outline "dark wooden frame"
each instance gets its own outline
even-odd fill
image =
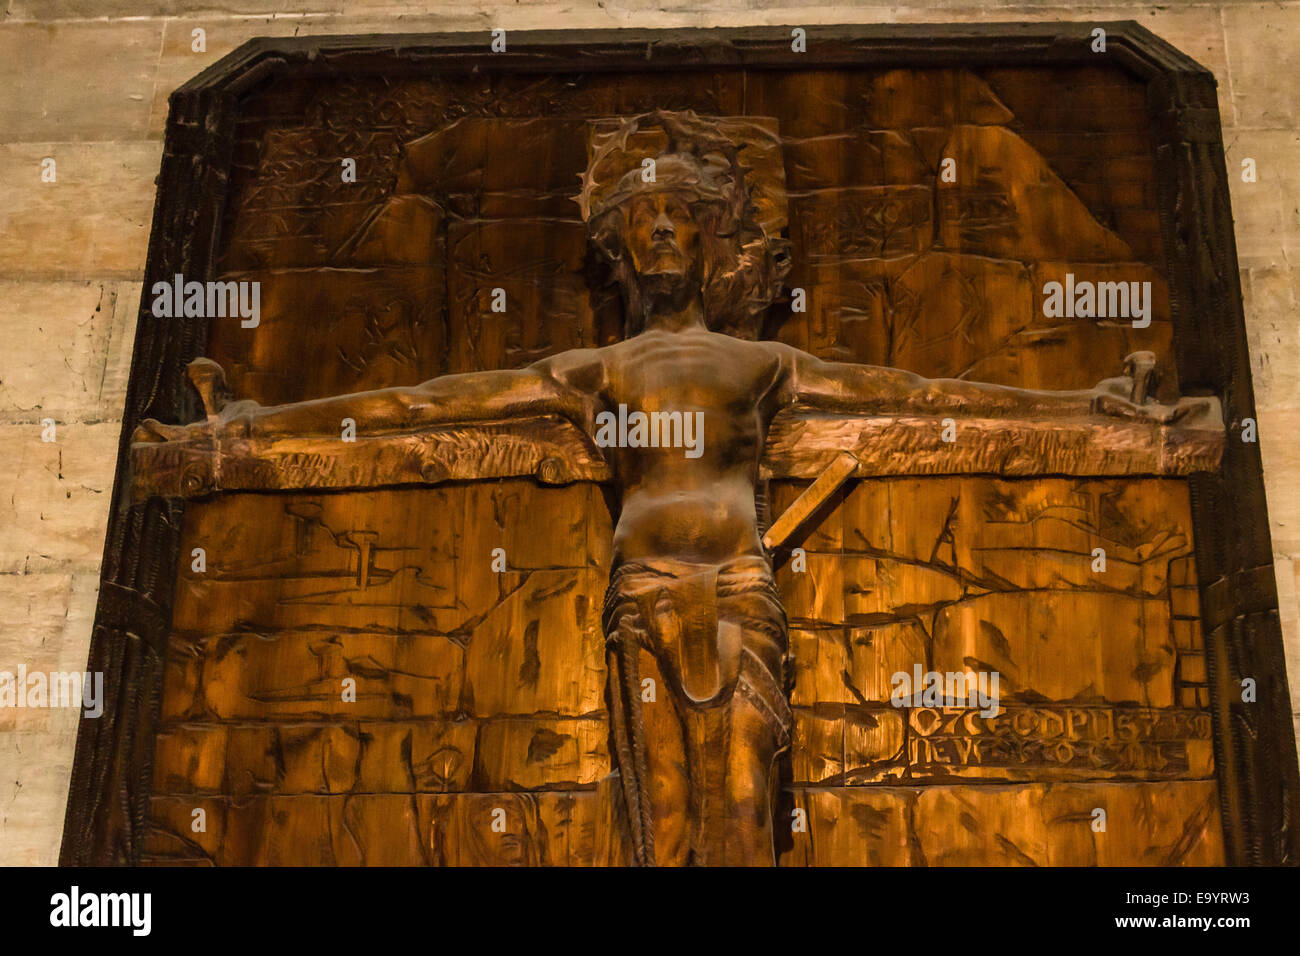
[[[178,272],[199,280],[214,278],[237,117],[243,95],[280,75],[421,74],[443,71],[597,72],[731,66],[753,68],[1087,65],[1106,57],[1146,83],[1157,145],[1159,215],[1169,277],[1179,381],[1185,394],[1214,393],[1222,399],[1230,434],[1221,471],[1191,478],[1196,553],[1210,673],[1214,736],[1228,860],[1234,864],[1279,864],[1300,861],[1300,785],[1278,611],[1259,445],[1241,441],[1242,422],[1255,413],[1215,83],[1212,74],[1135,22],[807,27],[807,53],[791,51],[790,28],[511,32],[508,53],[490,53],[488,32],[430,35],[254,39],[172,93],[145,275],[145,288]],[[80,722],[60,860],[63,865],[134,864],[140,861],[184,507],[182,500],[156,498],[132,505],[128,469],[129,435],[144,417],[179,423],[199,418],[197,399],[183,375],[186,363],[206,349],[206,321],[155,319],[145,297],[141,301],[88,667],[104,672],[107,706],[102,718]],[[1258,702],[1241,701],[1241,679],[1257,680]],[[1091,31],[1106,29],[1107,53],[1091,52]]]

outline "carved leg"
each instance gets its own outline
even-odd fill
[[[615,624],[607,641],[608,697],[612,728],[612,752],[618,766],[633,861],[640,865],[684,865],[688,862],[690,789],[683,743],[683,732],[674,697],[653,655],[641,644],[645,636],[633,603],[614,615]]]
[[[648,652],[643,652],[640,659],[644,674],[656,681],[656,701],[642,704],[646,732],[649,802],[655,830],[654,863],[661,866],[685,866],[689,861],[692,796],[688,771],[683,729],[674,694],[665,682],[658,664]]]
[[[746,866],[772,866],[776,863],[773,834],[773,815],[775,799],[775,769],[778,742],[769,722],[749,700],[738,695],[734,698],[730,716],[732,744],[727,775],[727,791],[729,832],[724,843],[723,865]]]
[[[775,864],[772,821],[774,799],[773,772],[779,742],[771,724],[749,699],[736,695],[727,703],[705,708],[689,705],[684,706],[685,741],[690,778],[689,827],[691,865],[770,866]]]
[[[607,638],[607,698],[611,719],[611,751],[617,767],[623,796],[624,810],[623,819],[627,826],[627,836],[633,862],[637,865],[652,865],[654,861],[654,831],[648,800],[644,726],[638,694],[638,647],[634,621],[625,614]]]
[[[785,678],[787,642],[784,611],[774,597],[761,591],[729,595],[724,602],[723,617],[742,629],[744,635],[740,675],[735,692],[728,705],[726,781],[726,809],[723,818],[729,822],[728,831],[722,842],[723,855],[717,862],[724,865],[769,866],[776,865],[773,816],[777,792],[777,760],[789,746],[792,721]]]

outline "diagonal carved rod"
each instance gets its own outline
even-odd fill
[[[860,460],[853,452],[845,451],[840,453],[822,473],[781,515],[772,525],[763,538],[763,544],[769,551],[778,547],[844,483],[859,468]]]

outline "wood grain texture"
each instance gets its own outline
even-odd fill
[[[219,491],[345,489],[530,476],[548,485],[579,481],[610,482],[612,474],[603,454],[575,425],[555,417],[429,429],[419,435],[360,437],[353,441],[299,437],[157,443],[139,442],[132,446],[133,496],[140,501],[152,496],[195,497]],[[773,425],[761,471],[764,479],[815,478],[846,448],[856,449],[859,476],[976,474],[1031,475],[1183,475],[1216,470],[1223,452],[1224,431],[1212,425],[1184,427],[1102,419],[1058,420],[1044,426],[1004,419],[913,416],[867,418],[787,411]],[[954,422],[956,440],[944,440],[945,424]]]
[[[789,283],[817,290],[804,314],[777,303],[764,332],[824,357],[1041,388],[1090,387],[1134,350],[1155,351],[1164,372],[1157,396],[1215,394],[1231,429],[1226,447],[1180,444],[1174,430],[1136,442],[1145,458],[1105,479],[1003,480],[943,470],[847,485],[801,537],[810,572],[779,571],[791,612],[796,740],[781,813],[807,808],[810,831],[779,836],[782,863],[1077,863],[1284,862],[1294,855],[1296,779],[1271,585],[1257,452],[1235,438],[1251,402],[1211,80],[1142,30],[1107,24],[1119,70],[1095,65],[1082,27],[1033,27],[1014,37],[973,29],[816,28],[816,57],[794,61],[786,38],[749,30],[645,46],[653,34],[582,38],[511,36],[515,54],[492,60],[437,37],[374,46],[348,38],[255,44],[178,96],[168,147],[186,165],[205,116],[238,113],[217,177],[164,195],[148,275],[168,277],[195,234],[186,209],[204,209],[221,265],[190,269],[195,278],[307,276],[263,318],[276,335],[245,336],[219,319],[202,342],[143,318],[133,384],[162,372],[164,397],[127,414],[126,435],[145,417],[184,423],[198,416],[181,367],[199,353],[224,362],[239,395],[283,403],[479,368],[513,368],[549,353],[618,340],[617,300],[574,298],[581,255],[565,197],[585,159],[559,150],[565,123],[663,106],[778,119],[789,180],[791,236],[806,245]],[[123,661],[148,627],[155,664],[107,668],[111,699],[134,700],[116,723],[82,727],[64,862],[327,863],[621,862],[619,805],[601,748],[603,660],[578,635],[604,589],[603,493],[584,481],[573,521],[598,519],[581,557],[525,564],[536,590],[448,576],[453,548],[403,572],[405,548],[427,549],[434,521],[490,552],[503,512],[458,484],[336,494],[225,495],[197,502],[129,504],[124,440],[114,527],[160,514],[148,536],[109,539],[126,564],[156,564],[162,586],[102,588],[95,654]],[[952,664],[996,659],[1016,681],[1015,699],[995,718],[887,705],[890,669],[932,655]],[[510,150],[447,172],[439,210],[413,197],[400,146],[469,118],[518,120]],[[1156,290],[1152,327],[1042,321],[1038,289],[1065,274],[1150,278]],[[966,184],[927,212],[913,201],[948,148],[1014,174]],[[558,537],[546,519],[569,489],[495,478],[536,518],[506,552]],[[775,514],[841,445],[839,427],[769,492]],[[384,275],[370,289],[409,290],[409,306],[368,315],[362,282],[330,277],[351,262]],[[332,282],[317,302],[353,302],[320,335],[293,319],[294,299]],[[341,156],[358,154],[378,173],[346,200],[326,188]],[[366,712],[330,713],[326,689],[347,674],[360,680]],[[519,322],[485,322],[484,295],[500,285],[524,306]],[[510,444],[487,466],[533,477],[545,455]],[[1143,826],[1102,841],[1082,821],[1096,805]],[[1173,481],[1117,477],[1214,471],[1220,453],[1232,477],[1192,477],[1191,519]],[[1039,452],[1096,468],[1093,431]],[[1260,709],[1234,703],[1234,682],[1245,673],[1265,676]],[[185,571],[200,540],[220,573],[202,582]],[[447,267],[404,287],[398,274],[442,255]],[[164,495],[183,494],[184,460],[167,462]],[[1018,467],[1005,437],[980,469]],[[1110,556],[1104,587],[1089,567],[1096,545]],[[320,375],[286,373],[329,350]],[[203,805],[214,825],[192,834],[190,810]],[[1070,667],[1034,651],[1035,639],[1063,650]],[[159,734],[126,711],[165,713]],[[532,181],[521,155],[551,155]],[[1042,196],[1023,189],[1025,171],[1041,176]],[[301,474],[344,467],[306,459]],[[1126,639],[1091,626],[1112,620]]]
[[[754,508],[772,475],[830,468],[793,507],[804,520],[856,469],[875,476],[964,470],[1010,475],[1077,470],[1095,474],[1172,471],[1160,423],[1176,419],[1214,444],[1223,440],[1217,399],[1155,402],[1158,356],[1142,349],[1125,357],[1125,374],[1080,391],[1035,391],[921,376],[857,363],[835,363],[757,338],[791,264],[778,122],[655,110],[588,126],[587,163],[577,201],[592,251],[617,284],[626,315],[624,340],[608,347],[571,349],[519,370],[493,369],[279,405],[235,399],[221,364],[203,357],[188,368],[207,417],[182,428],[147,419],[136,432],[145,470],[150,445],[211,449],[208,458],[172,456],[180,492],[398,485],[416,471],[422,481],[502,479],[523,471],[550,483],[604,477],[619,515],[602,618],[606,645],[609,750],[623,794],[626,845],[635,864],[770,865],[776,862],[774,806],[779,755],[795,740],[818,752],[834,743],[835,723],[796,721],[787,698],[787,622]],[[878,187],[829,192],[830,205],[803,214],[795,246],[813,262],[926,254],[927,235],[950,247],[972,244],[982,260],[1070,253],[1082,261],[1129,254],[1022,140],[1005,129],[958,127],[965,166],[1004,186],[998,197],[921,184],[910,191],[925,200],[904,209]],[[240,687],[232,712],[205,690],[184,706],[240,717],[305,713],[381,715],[386,703],[422,716],[471,712],[452,657],[426,650],[396,661],[379,641],[318,634],[297,650],[292,641],[222,639],[217,657],[197,646],[173,645],[173,658],[197,664],[177,677],[196,690],[215,671],[219,687]],[[932,647],[914,665],[918,704],[940,705],[919,691],[925,666],[945,656],[979,667],[981,717],[997,717],[1000,672],[1014,666],[1010,654],[970,646],[969,622],[989,603],[995,616],[1020,610],[1028,633],[1062,612],[1093,622],[1097,607],[1065,595],[996,595],[929,622]],[[1092,682],[1040,680],[1048,700],[1094,695],[1169,708],[1174,698],[1137,689],[1124,661],[1097,660],[1094,634],[1084,633],[1068,663]],[[420,228],[420,217],[443,202],[436,174],[402,177],[433,191],[426,203],[387,201],[342,255],[398,257],[406,235],[437,237],[436,218]],[[377,672],[397,674],[391,700],[335,669],[271,692],[258,686],[304,649],[317,659],[369,660]],[[990,348],[979,300],[948,330],[892,327],[898,342],[928,337],[961,356]],[[473,287],[504,261],[511,281],[522,275],[509,249],[513,231],[473,232],[472,256],[451,255]],[[468,327],[475,342],[508,311],[507,286],[492,287],[490,316],[481,284],[452,328]],[[549,296],[574,297],[575,257],[534,259],[525,270]],[[545,728],[496,770],[496,778],[533,779],[534,745],[559,751],[565,738]],[[868,715],[854,742],[885,757],[909,724]],[[453,123],[471,152],[493,153],[520,124]],[[679,429],[632,440],[627,407],[676,416]],[[960,257],[918,260],[921,293],[963,273]],[[348,533],[359,549],[356,587],[368,590],[377,530]],[[1155,746],[1118,767],[1194,769]],[[1156,652],[1137,661],[1138,682],[1167,668],[1173,656]],[[788,447],[774,419],[792,408],[814,411],[797,415]],[[577,424],[607,455],[566,434],[556,414]],[[684,457],[663,450],[681,441],[683,421],[697,434]],[[912,761],[931,762],[934,742],[920,738]],[[332,452],[356,444],[366,443],[338,470]],[[808,775],[803,746],[791,756],[795,775]],[[1133,305],[1149,326],[1152,282],[1144,282],[1146,306]],[[541,302],[524,291],[525,315],[536,316]],[[505,549],[494,549],[493,571],[503,573]],[[784,539],[789,511],[775,525]]]

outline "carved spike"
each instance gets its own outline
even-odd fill
[[[187,375],[201,398],[205,412],[209,418],[216,416],[233,398],[233,394],[227,384],[224,369],[216,362],[208,358],[200,357],[190,362],[187,368]]]

